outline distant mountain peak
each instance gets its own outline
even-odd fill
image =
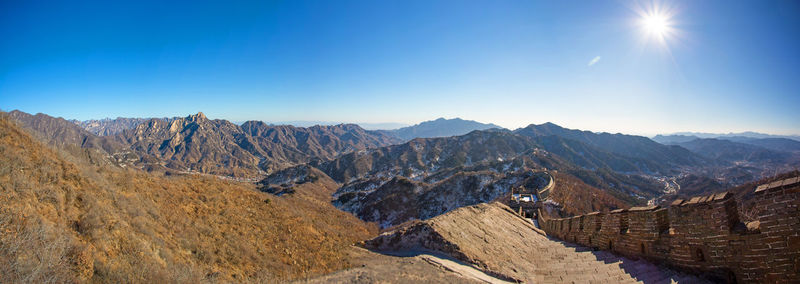
[[[206,116],[201,112],[196,113],[198,114],[191,115],[187,117],[188,120],[198,122],[196,121],[208,120]]]
[[[522,128],[523,129],[543,128],[549,129],[553,128],[562,129],[567,129],[563,127],[556,124],[552,122],[544,122],[546,123],[538,124],[532,123]]]
[[[413,126],[405,127],[394,130],[386,131],[386,132],[404,140],[411,140],[415,138],[425,138],[442,137],[457,136],[466,134],[476,130],[485,130],[493,128],[503,128],[497,125],[481,123],[476,121],[457,118],[448,119],[441,117],[434,120],[422,122]]]

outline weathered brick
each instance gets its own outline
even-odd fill
[[[756,217],[760,225],[744,232],[733,231],[739,222],[736,203],[732,194],[724,193],[695,197],[688,200],[676,200],[669,207],[661,209],[644,207],[638,207],[627,210],[615,210],[608,214],[593,213],[579,218],[573,223],[561,223],[566,226],[583,227],[578,233],[563,234],[563,236],[576,239],[580,242],[596,246],[601,249],[610,249],[623,255],[642,256],[648,259],[658,259],[673,266],[691,270],[712,273],[729,270],[735,274],[738,281],[751,282],[770,282],[770,277],[779,275],[781,281],[800,282],[800,184],[790,187],[783,185],[776,187],[758,186],[763,190],[754,197],[755,206],[762,212]],[[555,233],[559,227],[546,224],[542,227]]]

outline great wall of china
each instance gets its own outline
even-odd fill
[[[730,283],[742,282],[747,283],[800,283],[800,176],[759,186],[755,190],[753,200],[758,214],[753,221],[746,223],[740,221],[736,200],[731,193],[721,193],[675,201],[665,208],[654,206],[615,210],[608,213],[597,212],[569,218],[551,219],[539,218],[540,226],[550,236],[598,250],[607,250],[623,256],[643,259],[685,271],[706,276]]]

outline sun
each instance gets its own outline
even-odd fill
[[[671,27],[669,21],[665,15],[655,14],[650,15],[643,16],[642,23],[644,28],[648,34],[660,37],[666,36],[668,32]]]
[[[677,31],[675,27],[675,23],[672,19],[672,13],[668,12],[671,10],[658,9],[662,7],[655,6],[648,10],[643,10],[639,13],[640,17],[639,21],[639,25],[647,41],[653,40],[662,45],[667,45],[668,41],[677,35]]]

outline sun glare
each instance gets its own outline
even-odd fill
[[[672,18],[671,10],[657,5],[655,5],[649,9],[642,9],[639,13],[640,17],[639,21],[639,25],[645,37],[646,41],[654,41],[663,46],[667,46],[670,39],[676,36],[677,32],[675,28]]]
[[[669,28],[669,24],[665,16],[656,14],[652,15],[647,15],[642,19],[644,27],[649,34],[654,35],[661,37],[665,36]]]

